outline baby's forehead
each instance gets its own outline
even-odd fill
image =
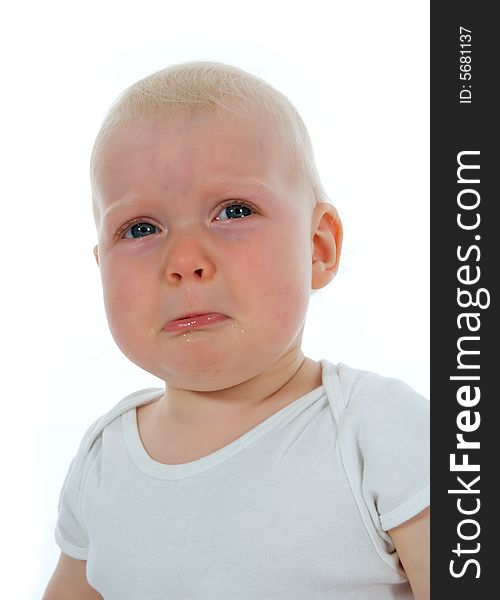
[[[217,180],[232,179],[274,179],[278,176],[288,175],[284,158],[274,131],[257,119],[226,113],[175,114],[167,119],[139,121],[119,125],[109,130],[94,154],[92,178],[94,188],[102,187],[108,179],[128,181],[135,175],[161,171],[167,179],[176,180],[212,177]]]
[[[147,118],[119,122],[109,127],[102,139],[100,145],[102,150],[129,142],[145,140],[149,143],[153,139],[167,141],[174,138],[176,144],[199,140],[200,135],[206,135],[215,142],[222,136],[226,141],[233,140],[250,139],[256,141],[262,146],[269,144],[275,144],[279,135],[278,127],[263,114],[247,115],[218,110],[220,111],[200,111],[192,113],[180,111],[167,116],[157,115],[152,115]]]

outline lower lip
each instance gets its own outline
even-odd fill
[[[211,313],[209,314],[198,315],[175,321],[169,323],[163,327],[163,331],[168,331],[175,332],[189,330],[216,324],[228,320],[227,316],[217,313]]]

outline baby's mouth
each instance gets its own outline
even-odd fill
[[[224,322],[228,320],[228,316],[220,313],[203,313],[199,314],[195,314],[178,318],[165,324],[163,327],[163,331],[172,332],[176,332],[199,328],[204,328]]]

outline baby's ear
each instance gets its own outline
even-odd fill
[[[331,203],[324,202],[317,205],[314,209],[312,219],[312,278],[311,285],[312,289],[319,289],[325,287],[334,277],[338,270],[342,244],[343,230],[341,221],[336,209]]]
[[[98,266],[99,266],[98,246],[99,245],[96,245],[93,250],[94,255]]]

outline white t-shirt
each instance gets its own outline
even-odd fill
[[[107,600],[333,600],[408,600],[414,597],[387,531],[416,515],[429,504],[429,402],[403,382],[322,359],[322,385],[286,406],[231,443],[209,455],[185,464],[169,465],[156,462],[147,453],[139,436],[135,408],[162,396],[164,389],[152,388],[132,393],[92,424],[87,431],[69,469],[61,492],[55,537],[59,548],[70,557],[87,561],[87,580]]]

